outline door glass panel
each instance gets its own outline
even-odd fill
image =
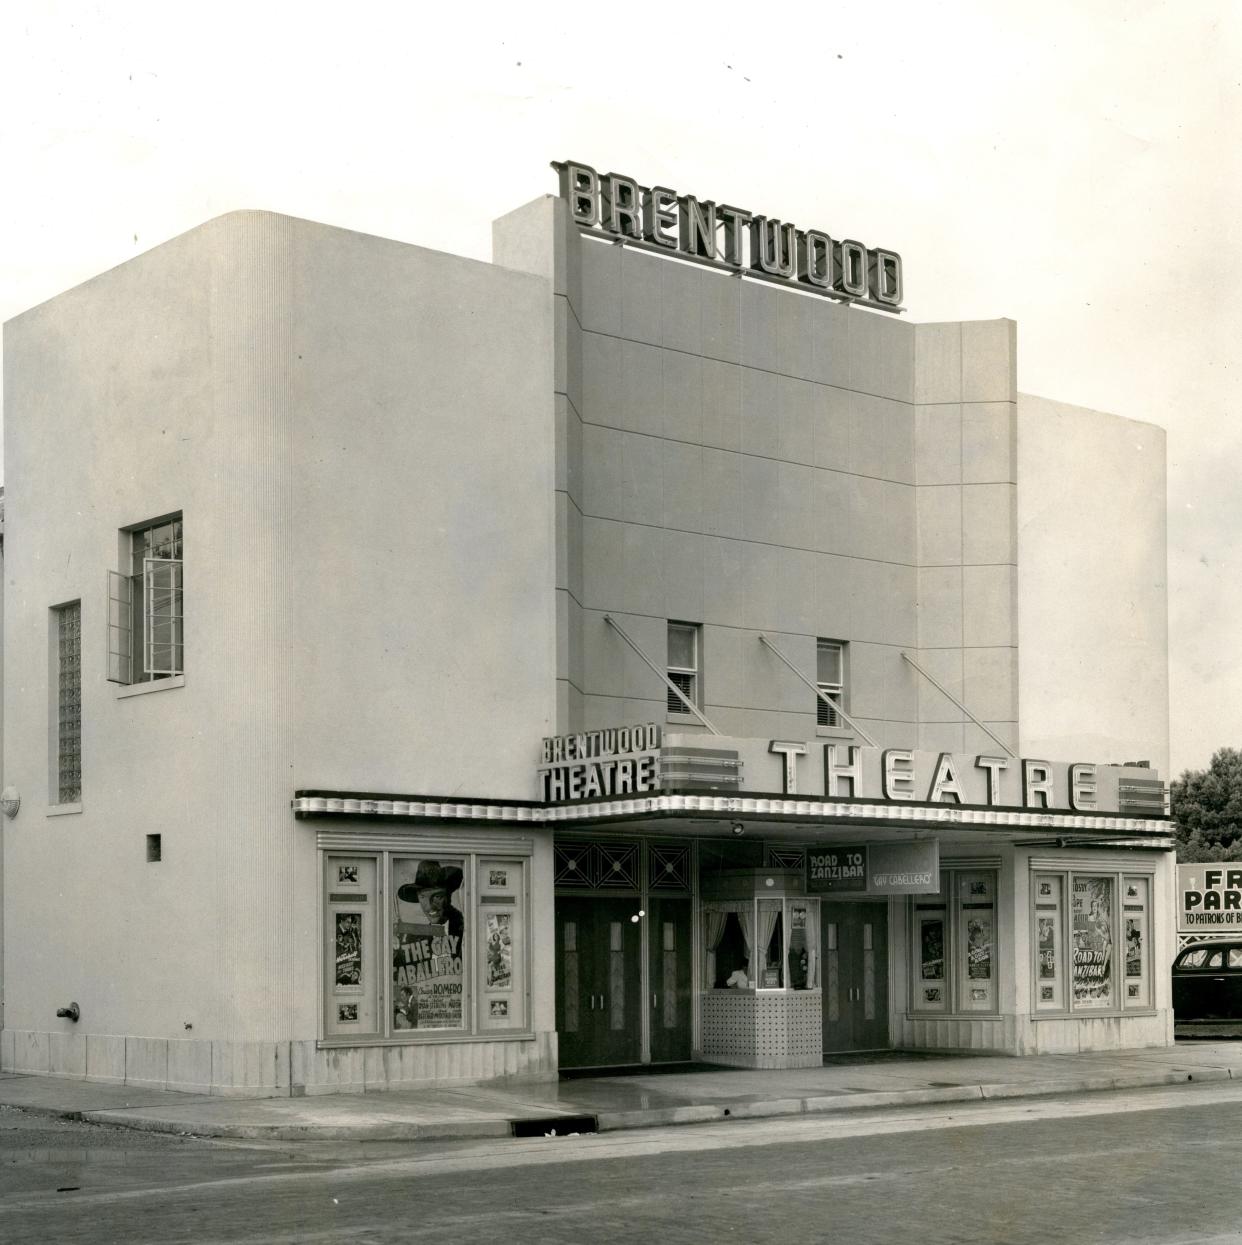
[[[663,1027],[669,1029],[678,1027],[678,996],[676,926],[673,922],[665,921],[662,928],[662,993],[661,1002]]]
[[[827,946],[825,954],[826,970],[825,990],[827,997],[828,1020],[835,1023],[840,1020],[838,927],[836,922],[829,922],[826,927],[826,940]]]
[[[620,1030],[625,1028],[625,953],[623,947],[623,924],[614,920],[610,925],[609,978],[610,997],[609,1026],[612,1030]]]
[[[863,992],[864,1016],[866,1020],[875,1020],[876,983],[875,978],[875,953],[872,937],[872,925],[868,922],[863,924]]]
[[[577,948],[577,924],[573,921],[565,921],[563,927],[563,1018],[566,1031],[577,1032],[579,1025],[579,960]]]

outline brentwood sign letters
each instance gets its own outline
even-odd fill
[[[598,228],[614,237],[701,262],[793,284],[804,290],[892,312],[899,312],[903,292],[901,256],[893,250],[868,247],[852,239],[835,240],[822,230],[797,228],[794,224],[660,186],[646,187],[620,173],[599,174],[587,164],[552,162],[560,177],[560,194],[568,203],[573,221],[584,228]]]

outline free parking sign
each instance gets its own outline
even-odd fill
[[[1183,933],[1210,934],[1229,934],[1242,933],[1242,861],[1177,865],[1178,885],[1178,932]]]

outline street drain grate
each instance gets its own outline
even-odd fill
[[[537,1137],[550,1135],[563,1136],[571,1134],[593,1134],[598,1132],[598,1118],[592,1115],[564,1115],[511,1121],[511,1134],[515,1137]]]

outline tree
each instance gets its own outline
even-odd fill
[[[1174,821],[1178,860],[1183,863],[1242,859],[1242,751],[1226,747],[1215,752],[1206,771],[1184,771],[1182,778],[1171,784],[1171,813]]]

